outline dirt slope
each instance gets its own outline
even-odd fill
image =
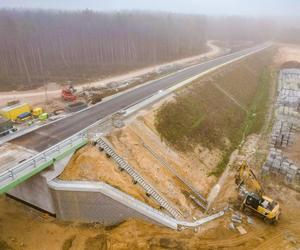
[[[106,157],[105,153],[98,150],[97,147],[91,146],[87,146],[77,152],[71,159],[64,171],[59,178],[63,180],[80,180],[97,181],[101,181],[106,183],[134,197],[155,207],[158,206],[153,201],[146,196],[144,190],[137,185],[134,185],[130,176],[125,173],[118,170],[117,166],[114,161]]]
[[[207,152],[200,154],[192,152],[189,155],[185,154],[181,154],[167,147],[154,132],[141,121],[134,121],[128,126],[122,129],[115,131],[109,135],[109,139],[118,153],[123,157],[151,184],[165,197],[183,213],[185,217],[189,218],[196,215],[202,215],[199,209],[196,205],[189,197],[190,191],[185,184],[180,181],[176,176],[177,175],[189,181],[198,191],[204,195],[209,191],[215,180],[215,177],[206,177],[210,167],[205,166],[205,161],[210,160],[212,165],[220,158],[218,151],[211,155]],[[206,159],[202,163],[201,159]]]

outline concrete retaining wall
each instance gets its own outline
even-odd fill
[[[174,229],[177,229],[177,221],[171,217],[132,197],[109,185],[102,182],[72,181],[61,181],[56,179],[49,183],[55,203],[56,213],[57,217],[63,220],[78,220],[84,222],[97,222],[107,226],[117,224],[131,218],[136,218],[150,221],[153,223],[161,224]]]
[[[49,183],[54,198],[57,214],[58,217],[64,220],[76,220],[88,222],[97,222],[107,226],[117,224],[129,218],[136,218],[146,220],[152,223],[163,225],[173,229],[192,228],[196,228],[208,222],[218,218],[224,215],[225,209],[214,214],[204,217],[192,222],[177,220],[162,212],[156,209],[109,185],[102,182],[74,181],[62,181],[55,179]]]
[[[219,212],[192,222],[186,221],[179,221],[160,211],[105,183],[101,182],[75,181],[62,181],[54,178],[63,171],[66,164],[69,160],[71,155],[58,162],[51,168],[33,177],[20,185],[16,188],[9,192],[9,194],[19,199],[27,202],[46,211],[56,215],[59,219],[70,221],[74,220],[84,222],[96,222],[106,226],[115,225],[131,218],[141,219],[146,220],[152,223],[159,224],[174,229],[178,229],[190,227],[194,228],[220,217],[224,215],[224,211]]]
[[[7,193],[10,195],[26,202],[32,205],[42,209],[50,213],[55,214],[56,212],[54,204],[52,197],[51,192],[48,186],[48,182],[60,175],[73,154],[67,156],[63,159],[55,162],[54,165],[48,168],[42,172],[32,177],[26,181],[22,183]]]

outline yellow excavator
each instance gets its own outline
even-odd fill
[[[264,195],[262,188],[253,172],[246,161],[243,161],[239,168],[235,177],[235,181],[238,187],[239,197],[242,201],[241,210],[249,213],[254,213],[258,215],[264,219],[268,223],[272,224],[278,221],[280,210],[279,203],[275,201],[271,198]]]

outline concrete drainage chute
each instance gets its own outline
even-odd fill
[[[183,221],[179,221],[177,222],[178,230],[181,230],[187,228],[197,228],[202,225],[218,218],[223,216],[225,213],[225,211],[221,211],[219,212],[209,216],[205,217],[193,222]]]

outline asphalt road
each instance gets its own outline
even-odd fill
[[[267,45],[263,44],[244,50],[193,66],[160,79],[156,80],[149,84],[143,85],[140,87],[124,93],[108,101],[98,104],[87,110],[45,126],[13,140],[10,142],[40,152],[61,141],[67,138],[108,115],[113,113],[151,95],[160,90],[166,89],[181,82],[210,69],[239,57],[266,47]]]

